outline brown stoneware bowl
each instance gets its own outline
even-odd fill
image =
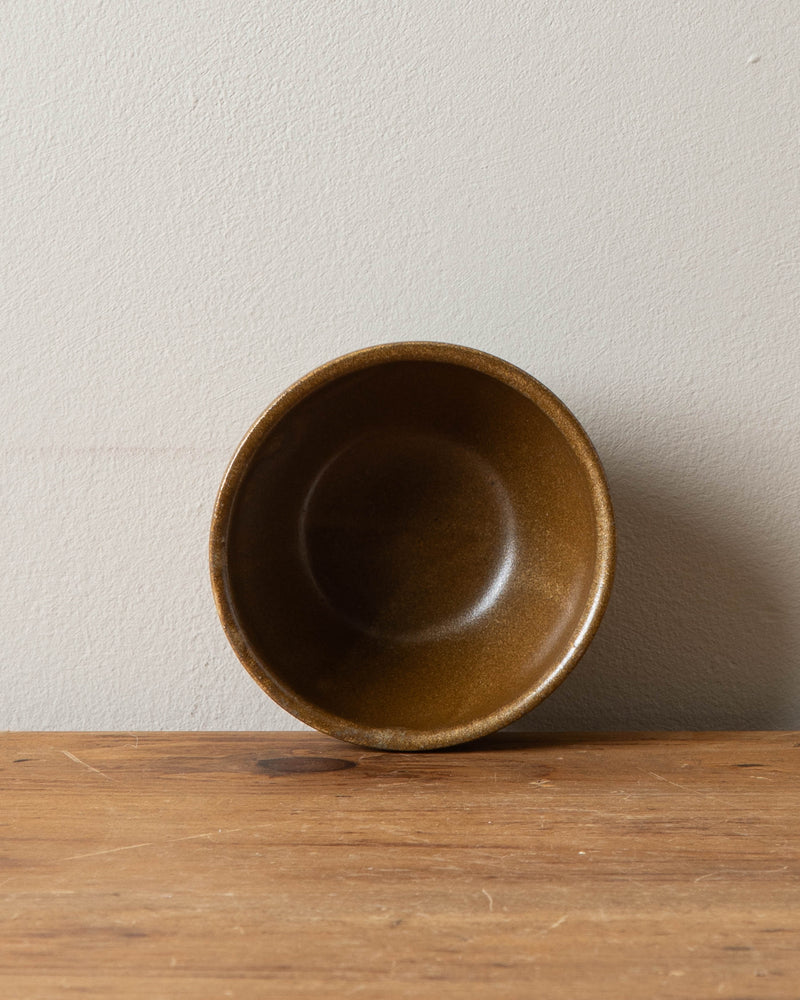
[[[528,712],[564,678],[586,648],[605,609],[614,571],[614,526],[608,490],[597,455],[577,420],[547,388],[514,366],[477,350],[437,343],[397,343],[361,350],[321,366],[292,386],[266,410],[247,433],[224,476],[214,512],[210,548],[213,590],[224,629],[240,660],[262,688],[282,707],[310,726],[357,744],[386,749],[415,750],[451,745],[495,731]]]

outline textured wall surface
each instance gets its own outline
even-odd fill
[[[794,0],[446,2],[247,2],[151,0],[141,4],[7,0],[2,6],[2,205],[0,557],[3,565],[0,728],[282,728],[300,725],[272,705],[237,663],[216,620],[206,570],[207,529],[216,488],[234,446],[269,400],[306,370],[345,351],[386,340],[425,339],[458,342],[491,351],[530,371],[563,399],[589,430],[606,467],[619,519],[619,571],[613,602],[594,645],[565,685],[520,725],[532,728],[800,727],[800,413],[798,143],[800,21]]]

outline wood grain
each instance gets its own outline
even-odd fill
[[[800,996],[800,733],[498,736],[460,749],[413,755],[366,751],[317,734],[5,734],[0,742],[0,832],[0,996],[7,998],[297,998],[529,998],[793,998]]]

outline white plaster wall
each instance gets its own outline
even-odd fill
[[[390,340],[429,339],[464,343],[496,353],[530,371],[562,397],[584,423],[606,466],[619,518],[619,572],[613,604],[590,651],[563,687],[522,724],[532,728],[800,727],[800,579],[798,381],[800,15],[795,0],[444,2],[233,2],[8,0],[0,6],[2,187],[0,530],[2,601],[0,728],[282,728],[300,725],[271,704],[237,663],[216,620],[206,570],[207,529],[216,487],[239,437],[272,397],[306,370],[347,350]]]

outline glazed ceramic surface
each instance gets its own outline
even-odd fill
[[[211,573],[216,602],[227,635],[244,666],[275,701],[305,723],[349,741],[379,748],[411,750],[450,745],[491,732],[524,715],[556,686],[582,654],[602,616],[612,582],[614,559],[613,515],[604,476],[595,451],[575,418],[551,392],[524,372],[483,352],[445,344],[398,343],[361,350],[316,369],[281,395],[253,425],[235,455],[220,488],[211,530]]]

